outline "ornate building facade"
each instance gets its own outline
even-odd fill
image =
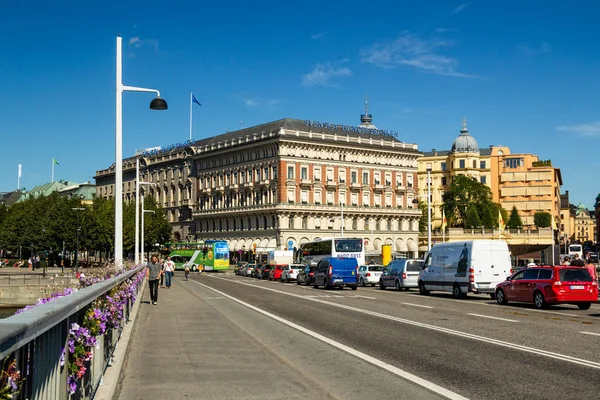
[[[394,252],[408,257],[417,253],[419,209],[413,204],[417,191],[417,158],[421,155],[416,145],[399,141],[392,133],[377,129],[371,122],[371,116],[365,112],[358,127],[291,119],[284,119],[204,139],[166,151],[155,151],[140,155],[142,181],[157,184],[145,188],[145,195],[153,196],[166,211],[174,232],[174,240],[197,240],[218,239],[227,241],[231,251],[246,252],[251,250],[264,251],[293,247],[322,237],[358,237],[364,239],[366,252],[373,254],[381,253],[381,245],[390,244]],[[96,171],[97,196],[114,197],[114,166],[105,170]],[[135,156],[124,161],[124,197],[127,202],[135,199]]]
[[[560,222],[560,187],[562,183],[560,169],[553,167],[550,161],[540,161],[538,156],[531,154],[511,154],[510,148],[503,146],[492,146],[480,149],[474,137],[470,135],[463,119],[463,127],[449,150],[425,152],[419,160],[418,168],[420,196],[427,195],[427,168],[430,167],[431,187],[432,228],[440,228],[442,224],[441,208],[445,190],[451,185],[453,177],[459,174],[467,175],[488,186],[492,190],[493,201],[498,203],[509,212],[516,206],[525,228],[532,228],[534,224],[534,214],[539,211],[549,212]]]

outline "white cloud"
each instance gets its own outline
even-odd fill
[[[312,72],[306,74],[302,76],[302,84],[305,86],[330,86],[330,78],[341,77],[347,77],[352,76],[351,70],[345,67],[335,67],[330,63],[322,64],[318,63],[315,67]]]
[[[133,37],[129,39],[129,45],[134,45],[135,47],[139,47],[141,45],[141,41],[139,37]]]
[[[473,75],[464,74],[457,71],[458,61],[453,58],[439,54],[438,49],[455,45],[452,41],[444,40],[424,40],[410,34],[405,33],[392,42],[386,43],[377,43],[370,48],[361,52],[361,61],[375,65],[384,68],[391,68],[401,65],[410,66],[426,72],[442,75],[460,77],[473,77]]]
[[[562,126],[556,127],[556,130],[566,132],[572,132],[577,134],[581,136],[600,136],[600,121],[596,121],[588,124],[582,124],[566,126]]]
[[[517,49],[524,54],[528,56],[532,56],[550,53],[553,47],[547,42],[543,42],[538,46],[531,46],[523,43],[517,44]]]
[[[316,34],[312,35],[311,34],[311,39],[319,39],[324,37],[328,32],[323,32],[319,33]]]
[[[453,15],[459,14],[461,12],[468,6],[468,3],[463,3],[456,7],[453,11]]]
[[[454,32],[458,30],[454,28],[438,28],[434,30],[436,31],[434,32],[439,33]]]
[[[142,39],[138,36],[134,36],[136,37],[131,37],[128,42],[130,46],[137,48],[139,48],[143,46],[148,46],[153,47],[155,51],[158,51],[159,45],[159,43],[157,39]]]
[[[258,102],[254,99],[246,99],[245,102],[246,106],[253,107],[258,105]]]

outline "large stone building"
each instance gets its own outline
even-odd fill
[[[534,214],[539,211],[549,212],[558,222],[560,218],[560,188],[562,181],[560,170],[552,166],[551,161],[540,161],[538,156],[531,154],[512,154],[507,146],[491,146],[487,148],[480,148],[474,137],[470,135],[463,119],[463,127],[449,150],[440,151],[433,149],[419,158],[418,168],[420,195],[427,195],[427,169],[430,168],[431,184],[432,225],[434,229],[442,227],[441,207],[443,203],[442,197],[446,189],[451,185],[453,177],[459,174],[467,175],[490,187],[493,195],[493,201],[498,203],[509,212],[516,206],[525,228],[534,228]]]
[[[399,141],[394,133],[377,129],[372,123],[370,115],[365,112],[358,127],[292,119],[284,119],[220,135],[164,150],[151,151],[139,156],[142,167],[141,180],[157,184],[145,189],[145,196],[152,195],[165,210],[174,230],[175,240],[192,240],[223,239],[228,241],[231,251],[270,250],[294,247],[317,238],[336,236],[363,238],[368,253],[377,254],[383,244],[392,244],[392,250],[400,255],[411,256],[417,253],[419,209],[413,204],[417,191],[417,158],[421,155],[416,145]],[[124,160],[123,177],[123,190],[125,201],[135,199],[135,157]],[[96,172],[97,194],[108,198],[114,196],[114,166]]]

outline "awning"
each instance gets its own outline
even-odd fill
[[[408,250],[408,248],[406,243],[404,240],[398,239],[396,242],[396,251],[399,252],[407,252]]]
[[[228,242],[229,251],[236,251],[236,249],[237,239],[233,239]]]
[[[418,251],[418,246],[416,242],[412,239],[408,239],[407,242],[408,251],[415,252],[413,251]]]

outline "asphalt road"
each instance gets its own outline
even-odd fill
[[[160,291],[171,311],[175,303],[185,303],[187,311],[166,312],[158,326],[153,322],[162,306],[141,308],[141,322],[136,322],[137,334],[122,384],[120,399],[151,398],[193,398],[200,386],[203,399],[294,399],[439,399],[600,399],[600,304],[584,311],[574,306],[561,306],[539,311],[528,305],[499,306],[488,297],[471,295],[465,300],[456,300],[445,294],[422,296],[417,293],[373,288],[329,290],[259,280],[227,274],[202,274],[186,282],[176,281],[172,290]],[[152,342],[141,332],[149,326],[156,330],[158,338],[170,329],[172,340],[162,352],[178,355],[172,360],[173,372],[157,357],[144,356],[145,347],[160,347],[160,341]],[[187,368],[203,371],[196,381],[193,374],[182,376]],[[154,376],[150,367],[152,361],[157,371]],[[182,342],[190,344],[185,352]],[[183,360],[185,368],[177,366]]]

